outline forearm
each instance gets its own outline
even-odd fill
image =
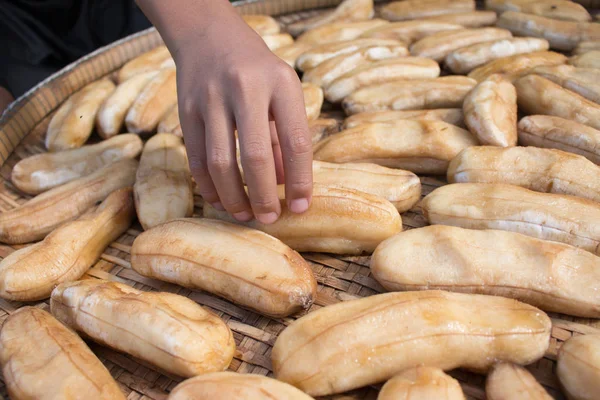
[[[158,30],[174,58],[176,58],[180,48],[190,41],[197,41],[207,36],[216,23],[221,26],[228,26],[232,23],[240,22],[241,18],[231,4],[226,0],[135,0],[147,17]]]

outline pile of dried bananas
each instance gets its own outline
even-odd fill
[[[9,317],[0,332],[0,364],[12,399],[64,399],[77,392],[87,399],[125,399],[116,382],[77,334],[141,359],[162,371],[188,378],[173,389],[168,399],[309,399],[385,382],[378,399],[465,399],[459,383],[443,371],[463,368],[487,374],[486,397],[497,400],[527,391],[534,399],[552,398],[523,366],[541,359],[548,348],[552,325],[545,311],[600,319],[600,26],[582,5],[566,0],[488,0],[480,11],[473,0],[403,0],[375,8],[372,0],[346,0],[332,11],[288,25],[286,33],[272,17],[257,15],[243,17],[274,53],[301,73],[306,109],[314,145],[314,192],[312,208],[301,216],[288,212],[281,190],[282,216],[275,224],[239,223],[206,203],[203,218],[193,218],[193,186],[179,124],[174,61],[162,46],[125,64],[114,80],[107,78],[86,86],[57,109],[44,140],[49,152],[21,160],[12,171],[13,186],[35,197],[20,207],[0,214],[0,242],[22,246],[0,262],[0,298],[15,301],[51,300],[51,315],[36,307],[23,307]],[[309,312],[281,332],[271,352],[274,378],[225,372],[236,351],[232,333],[224,321],[188,298],[168,293],[147,293],[116,282],[80,279],[108,246],[128,229],[136,216],[144,230],[131,246],[131,268],[143,276],[208,292],[263,315],[280,319],[310,308],[317,295],[317,284],[311,268],[298,252],[322,252],[347,255],[370,254],[372,275],[389,293],[344,302]],[[569,399],[597,399],[600,392],[600,335],[585,335],[568,340],[560,349],[556,373]],[[422,197],[419,175],[445,175],[450,183],[428,194],[419,205],[430,226],[402,232],[402,213],[414,207]],[[325,100],[345,112],[343,124],[320,115]],[[94,131],[104,140],[86,145]]]

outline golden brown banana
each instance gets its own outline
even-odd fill
[[[124,123],[126,115],[133,103],[144,88],[157,73],[157,71],[150,71],[132,77],[117,86],[115,90],[103,103],[98,112],[96,119],[96,128],[100,136],[105,139],[112,137],[120,133]]]
[[[538,67],[531,71],[532,73],[543,77],[552,81],[557,84],[586,98],[596,103],[600,103],[600,70],[589,68],[580,68],[569,65],[560,65],[558,66],[550,66]]]
[[[433,399],[456,400],[466,400],[459,382],[445,373],[441,369],[434,367],[418,366],[402,371],[384,384],[376,400],[395,400],[399,399],[410,400],[424,400]]]
[[[500,75],[493,75],[484,81],[479,83],[465,98],[463,105],[463,111],[466,125],[478,140],[482,144],[505,147],[517,145],[517,93],[514,85]]]
[[[130,78],[146,72],[157,71],[163,68],[175,66],[173,60],[167,47],[163,45],[164,46],[159,46],[152,50],[142,54],[126,63],[118,72],[118,82],[122,83]]]
[[[477,28],[495,25],[497,20],[497,16],[495,12],[482,10],[478,10],[476,11],[440,15],[426,18],[426,22],[434,22],[457,24],[466,28]]]
[[[367,38],[359,38],[357,39],[328,43],[322,45],[311,47],[297,58],[296,66],[299,70],[307,72],[324,62],[335,57],[345,54],[354,53],[364,48],[370,48],[384,46],[404,46],[405,50],[397,55],[408,55],[408,51],[402,41],[391,39]]]
[[[414,57],[403,57],[401,58],[384,60],[361,66],[339,77],[326,86],[324,91],[326,99],[332,103],[336,103],[360,89],[366,87],[387,82],[395,81],[401,79],[420,79],[437,78],[440,73],[440,67],[436,62],[428,58]]]
[[[423,291],[380,294],[356,300],[346,301],[319,309],[296,320],[279,335],[272,350],[273,371],[277,379],[292,384],[313,396],[334,394],[383,381],[406,369],[422,365],[448,370],[459,367],[485,372],[496,362],[505,361],[520,364],[529,364],[542,358],[549,345],[551,322],[547,315],[538,309],[515,300],[492,296],[459,294],[439,291]]]
[[[547,149],[532,147],[520,147],[502,148],[494,146],[475,146],[464,150],[453,159],[449,165],[447,177],[450,183],[504,183],[524,187],[535,191],[571,195],[600,202],[600,166],[596,165],[582,156],[555,149]]]
[[[502,75],[511,82],[528,73],[537,66],[548,66],[564,64],[567,62],[567,57],[559,53],[547,51],[541,51],[524,54],[519,54],[495,60],[473,70],[467,76],[480,82],[486,79],[490,76],[496,74]]]
[[[436,289],[454,292],[492,295],[515,299],[544,310],[583,317],[596,318],[600,316],[600,257],[571,245],[534,238],[517,233],[498,230],[474,230],[442,225],[434,225],[403,232],[381,243],[373,254],[370,267],[374,278],[388,291],[426,290]]]
[[[356,39],[365,32],[380,26],[388,24],[390,22],[380,19],[372,19],[367,21],[355,22],[346,22],[330,23],[305,32],[297,38],[297,43],[306,43],[314,45],[320,45],[333,42]]]
[[[76,220],[60,226],[46,237],[43,241],[16,251],[0,261],[0,298],[16,301],[34,301],[48,298],[53,290],[59,283],[78,280],[95,263],[106,248],[126,231],[132,223],[135,213],[131,188],[126,188],[114,192],[93,212],[85,214]]]
[[[421,192],[421,184],[419,178],[413,172],[383,167],[375,164],[363,163],[351,163],[337,164],[314,160],[313,165],[313,181],[318,184],[352,189],[371,194],[384,198],[391,202],[401,214],[410,209],[420,200]]]
[[[600,40],[596,40],[594,41],[585,41],[579,42],[575,49],[573,50],[572,54],[577,55],[585,54],[586,53],[592,51],[599,51],[600,49]]]
[[[508,11],[499,16],[497,23],[498,27],[507,29],[517,36],[527,36],[543,38],[549,41],[551,48],[564,51],[572,51],[581,41],[600,40],[600,24],[588,22],[581,22],[557,20],[536,15],[528,14],[512,11]]]
[[[600,130],[600,105],[593,102],[583,97],[576,93],[566,89],[551,81],[537,75],[527,75],[517,80],[515,84],[519,109],[526,114],[534,114],[551,115],[573,120]]]
[[[262,36],[263,40],[267,46],[272,52],[282,47],[289,46],[294,44],[294,39],[290,34],[286,33],[278,33],[280,34]]]
[[[105,199],[109,194],[118,189],[133,186],[138,163],[135,159],[125,159],[105,166],[90,175],[71,181],[41,194],[19,207],[0,214],[0,241],[9,244],[21,244],[41,240],[49,233],[64,223],[75,219],[87,211],[96,203]]]
[[[470,12],[475,10],[475,0],[404,0],[402,1],[395,1],[385,5],[381,8],[380,13],[383,18],[392,21],[397,21],[410,20],[454,13]]]
[[[496,28],[488,27],[487,28],[465,29],[445,31],[436,33],[420,40],[411,45],[410,52],[412,56],[428,57],[440,62],[444,60],[449,54],[458,49],[482,42],[494,41],[511,38],[512,34],[508,30]]]
[[[549,44],[547,40],[536,38],[511,38],[502,40],[479,43],[455,50],[446,56],[445,60],[445,64],[453,73],[460,74],[466,74],[476,68],[495,60],[520,54],[524,54],[539,51],[545,51],[549,49]]]
[[[296,251],[321,252],[340,254],[357,254],[372,252],[380,242],[402,230],[402,219],[395,207],[389,201],[377,196],[345,188],[331,187],[315,184],[312,202],[308,211],[301,215],[291,213],[286,207],[282,189],[280,193],[282,212],[280,217],[274,224],[264,225],[254,220],[243,224],[265,232],[279,239]],[[237,223],[227,212],[215,210],[212,206],[204,204],[204,218],[214,218]]]
[[[133,103],[125,118],[125,123],[128,131],[135,133],[148,133],[154,131],[161,120],[166,114],[177,102],[176,71],[172,68],[167,68],[160,71],[152,78],[140,93]]]
[[[584,156],[596,164],[600,165],[600,131],[585,125],[569,120],[557,117],[540,115],[535,115],[526,117],[520,120],[518,126],[519,141],[521,145],[548,148],[554,148]]]
[[[143,292],[122,283],[88,279],[75,282],[61,284],[53,290],[51,298],[51,312],[57,319],[70,328],[95,341],[148,362],[167,372],[184,377],[190,377],[210,372],[223,371],[230,365],[235,349],[235,342],[231,331],[221,319],[186,297],[166,292]]]
[[[439,78],[428,79],[399,80],[371,86],[356,91],[342,101],[342,105],[347,115],[365,112],[391,110],[411,110],[462,107],[465,96],[477,84],[475,80],[462,76],[447,76]]]
[[[275,238],[257,230],[213,219],[178,219],[156,227],[141,234],[134,242],[131,253],[132,269],[144,276],[170,282],[194,289],[201,289],[268,316],[284,317],[309,308],[316,298],[317,285],[310,267],[300,255]]]
[[[266,15],[242,15],[242,17],[247,24],[255,31],[261,36],[271,35],[275,35],[280,33],[281,28],[279,24],[275,19],[270,16]]]
[[[178,104],[174,104],[171,108],[165,115],[159,123],[157,129],[157,133],[171,133],[177,135],[175,136],[183,137],[179,116]]]
[[[136,158],[141,152],[143,144],[138,135],[132,134],[122,134],[96,144],[84,146],[80,148],[51,153],[44,153],[31,156],[20,161],[14,166],[11,172],[11,182],[20,190],[28,194],[36,195],[79,178],[86,176],[107,165],[123,159]]]
[[[328,118],[324,118],[322,119],[317,119],[309,122],[309,130],[311,134],[313,146],[323,139],[331,135],[339,132],[340,128],[339,123],[336,119]]]
[[[590,200],[559,194],[540,193],[516,186],[503,184],[459,183],[440,187],[425,197],[421,204],[425,216],[430,224],[452,225],[472,229],[497,229],[511,231],[546,240],[556,241],[576,246],[596,254],[600,254],[600,204]]]
[[[60,400],[64,399],[77,400],[125,400],[125,396],[107,369],[80,337],[62,324],[41,308],[27,306],[19,309],[7,317],[0,332],[0,362],[7,390],[12,400]]]
[[[336,22],[352,22],[368,20],[372,18],[374,14],[374,7],[373,0],[344,0],[338,5],[336,9],[331,12],[322,14],[290,24],[287,29],[293,36],[297,36],[306,31],[312,30],[324,25]]]
[[[272,52],[284,61],[293,68],[295,68],[297,60],[301,55],[313,48],[313,45],[305,43],[294,43],[289,45],[280,47]]]
[[[87,141],[93,130],[97,113],[105,99],[115,90],[115,86],[113,82],[107,78],[103,78],[86,86],[69,97],[58,109],[51,119],[47,129],[45,140],[45,147],[51,152],[71,149],[80,147]]]
[[[398,168],[408,170],[418,174],[445,174],[449,163],[459,152],[468,147],[478,145],[477,141],[470,132],[442,121],[410,120],[398,120],[394,124],[378,123],[365,124],[343,131],[324,140],[316,147],[314,156],[315,160],[338,163],[355,162],[362,162],[373,163],[392,168]]]
[[[344,53],[329,59],[321,63],[317,66],[305,72],[301,81],[315,84],[324,88],[328,86],[336,79],[361,67],[372,65],[375,62],[388,59],[405,60],[404,56],[408,55],[408,51],[405,46],[396,44],[390,45],[378,45],[360,48],[354,52],[350,53]]]
[[[343,129],[350,129],[364,124],[380,122],[393,124],[397,120],[426,120],[443,121],[461,127],[465,127],[462,109],[458,108],[450,108],[446,109],[417,110],[399,111],[383,111],[367,112],[355,114],[346,118],[343,125]]]
[[[435,33],[443,31],[463,29],[461,25],[449,23],[433,21],[422,19],[421,20],[403,21],[387,24],[368,31],[362,34],[360,38],[374,38],[384,40],[398,40],[404,43],[409,44]]]
[[[591,68],[600,69],[600,50],[593,50],[580,55],[574,56],[568,59],[568,64],[574,65],[575,67],[586,68]]]
[[[496,365],[488,376],[486,382],[486,398],[489,400],[507,400],[512,399],[535,400],[551,400],[553,399],[536,380],[535,378],[528,370],[521,366],[509,363],[501,363]]]
[[[206,374],[185,380],[176,386],[169,395],[168,400],[203,400],[226,399],[265,400],[312,400],[312,398],[295,387],[271,378],[255,374],[245,374],[228,372],[218,372]]]
[[[324,99],[323,90],[318,86],[314,84],[310,83],[302,83],[302,87],[304,96],[305,108],[308,120],[311,121],[318,119],[320,114]]]
[[[159,133],[154,136],[145,144],[137,173],[134,187],[135,203],[138,219],[144,230],[174,219],[192,216],[194,205],[192,182],[185,147],[180,137],[167,133]]]
[[[507,11],[513,11],[545,17],[547,18],[560,20],[586,22],[591,21],[591,17],[588,11],[581,5],[571,1],[565,0],[485,0],[485,7],[495,11],[500,14]]]
[[[600,392],[600,334],[588,334],[582,335],[574,336],[566,341],[558,351],[558,358],[556,372],[563,390],[571,400],[594,400]]]

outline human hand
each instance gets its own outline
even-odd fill
[[[251,29],[228,3],[220,0],[206,3],[213,18],[202,17],[207,24],[200,27],[193,25],[191,29],[178,28],[166,42],[174,57],[177,69],[179,113],[191,170],[203,198],[217,209],[226,210],[239,221],[248,221],[254,216],[262,223],[269,224],[276,221],[282,210],[277,193],[277,182],[285,183],[287,207],[293,212],[302,213],[309,207],[312,194],[312,143],[308,128],[301,84],[295,71],[271,52],[260,37]],[[237,127],[242,165],[248,190],[246,194],[236,159],[236,143],[234,131]]]

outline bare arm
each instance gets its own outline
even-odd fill
[[[273,223],[281,213],[276,187],[277,182],[285,180],[287,203],[292,212],[302,213],[308,208],[312,194],[312,146],[307,124],[301,85],[296,73],[269,50],[262,40],[242,19],[227,0],[137,0],[140,7],[159,31],[175,60],[177,68],[178,91],[180,118],[193,176],[198,184],[203,198],[217,208],[226,210],[239,220],[246,221],[254,216],[263,223]],[[236,146],[234,132],[237,126],[242,163],[249,192],[246,196],[236,160]]]

